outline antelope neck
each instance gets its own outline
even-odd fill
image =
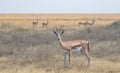
[[[61,37],[57,37],[59,38],[59,42],[62,47],[63,43],[63,42]]]

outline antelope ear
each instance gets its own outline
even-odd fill
[[[64,29],[61,33],[61,35],[64,34]]]
[[[53,30],[53,32],[57,37],[57,34],[55,30]]]

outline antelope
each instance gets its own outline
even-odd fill
[[[47,29],[48,21],[47,19],[47,23],[43,22],[42,24],[42,28],[46,27]]]
[[[68,53],[69,58],[68,59],[70,65],[70,60],[71,52],[82,52],[82,54],[86,56],[88,60],[88,62],[87,66],[89,67],[91,62],[91,58],[89,54],[90,50],[89,49],[89,42],[86,40],[77,40],[67,41],[63,41],[61,37],[64,32],[64,30],[59,29],[55,28],[57,29],[53,30],[53,32],[57,38],[58,42],[59,40],[59,44],[62,48],[62,50],[63,48],[65,52],[64,55],[64,66],[66,66],[66,58]]]
[[[36,19],[36,21],[31,22],[33,23],[33,27],[37,26],[35,27],[37,27],[38,23],[38,19]]]

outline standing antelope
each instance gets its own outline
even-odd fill
[[[33,23],[33,27],[37,26],[35,27],[37,27],[38,23],[38,19],[36,19],[36,21],[31,22]]]
[[[90,66],[91,59],[89,53],[90,52],[89,47],[89,42],[85,40],[79,40],[67,41],[63,41],[61,37],[64,32],[64,31],[60,29],[55,29],[57,30],[53,30],[53,32],[56,36],[58,40],[61,47],[65,50],[64,61],[64,66],[66,66],[66,57],[68,53],[69,55],[69,65],[70,63],[70,58],[71,52],[72,52],[76,51],[81,52],[87,57],[88,61],[88,66]]]
[[[42,24],[42,28],[46,27],[47,29],[48,23],[48,19],[46,24],[44,21]]]

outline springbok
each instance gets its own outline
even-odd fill
[[[59,29],[55,28],[57,29],[53,30],[53,32],[57,38],[61,47],[65,50],[64,61],[64,66],[66,66],[66,55],[69,54],[69,63],[70,65],[70,60],[71,52],[75,52],[74,51],[78,52],[82,52],[84,56],[85,55],[87,57],[88,61],[88,67],[89,67],[91,62],[91,58],[89,54],[90,50],[89,49],[89,42],[86,40],[77,40],[67,41],[63,41],[61,37],[64,32],[64,30]]]
[[[47,29],[48,23],[48,19],[46,24],[44,21],[42,24],[42,28],[46,27]]]
[[[37,26],[35,27],[37,27],[38,23],[38,19],[36,19],[36,21],[31,22],[33,23],[33,27]]]

